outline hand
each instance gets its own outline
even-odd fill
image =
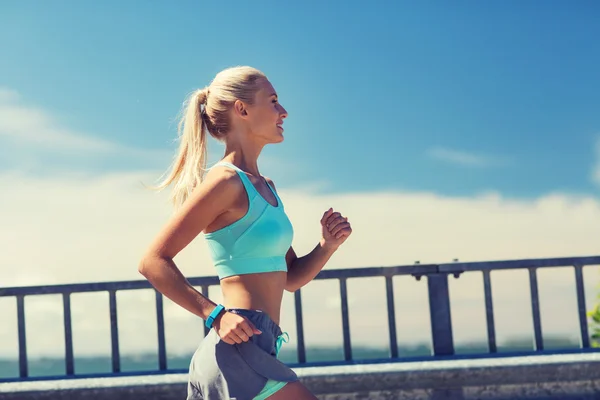
[[[249,338],[255,334],[261,334],[262,332],[255,327],[248,319],[243,316],[227,311],[220,314],[215,320],[213,326],[221,340],[231,345],[236,344],[234,343],[240,344],[249,340]]]
[[[334,212],[332,208],[331,208],[325,212],[321,220],[322,230],[322,235],[321,246],[327,248],[336,250],[349,236],[352,232],[352,229],[347,217],[343,217],[339,212]]]

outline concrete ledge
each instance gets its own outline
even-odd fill
[[[493,399],[497,400],[528,399],[600,399],[600,354],[537,356],[471,360],[461,360],[340,367],[307,368],[297,372],[305,384],[322,399],[332,400],[375,399],[421,399],[434,400]]]
[[[452,400],[489,399],[499,400],[518,399],[600,399],[600,353],[573,355],[555,355],[488,359],[435,361],[324,367],[296,368],[299,378],[322,400],[394,399]],[[70,399],[81,398],[97,400],[138,399],[185,399],[187,378],[186,374],[148,375],[144,376],[21,382],[0,384],[0,399]]]

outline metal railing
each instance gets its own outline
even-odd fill
[[[410,275],[419,280],[423,277],[427,278],[433,351],[431,356],[424,359],[456,358],[453,336],[448,283],[448,276],[453,275],[458,278],[463,272],[482,272],[487,330],[488,353],[472,354],[463,357],[483,357],[498,356],[490,271],[500,270],[528,270],[535,342],[535,350],[518,354],[545,354],[542,331],[538,290],[537,270],[541,268],[570,267],[574,269],[581,346],[577,349],[560,349],[552,352],[577,352],[600,351],[591,347],[585,302],[583,266],[600,265],[600,256],[588,257],[520,260],[418,265],[325,270],[319,273],[315,280],[338,280],[341,300],[344,361],[311,363],[306,362],[301,290],[294,292],[297,336],[297,363],[292,366],[315,365],[335,365],[361,362],[353,359],[350,333],[347,280],[352,278],[381,277],[385,279],[389,341],[389,357],[381,361],[392,362],[409,359],[405,357],[399,357],[397,344],[393,277]],[[0,382],[17,380],[36,379],[29,376],[26,337],[25,310],[25,297],[30,295],[61,294],[63,300],[65,343],[65,375],[42,378],[51,379],[80,376],[75,374],[70,296],[74,293],[99,292],[108,292],[110,321],[112,370],[111,374],[89,374],[84,376],[129,375],[137,373],[125,373],[121,371],[117,313],[116,291],[147,289],[153,289],[147,280],[43,286],[0,288],[0,297],[16,297],[19,358],[19,378],[0,379]],[[155,290],[157,327],[158,359],[158,373],[182,372],[182,370],[168,369],[162,294]],[[219,284],[218,277],[191,277],[188,282],[201,289],[201,293],[208,296],[209,287]],[[138,371],[145,374],[149,371]]]

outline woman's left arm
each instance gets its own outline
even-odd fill
[[[322,269],[333,254],[337,251],[339,247],[348,237],[353,232],[347,218],[330,208],[329,210],[325,212],[321,220],[322,230],[322,238],[312,251],[303,257],[297,257],[292,247],[288,251],[286,257],[288,268],[286,290],[292,292],[296,291],[313,280]]]
[[[304,256],[298,257],[291,246],[286,255],[286,260],[288,268],[286,290],[292,292],[296,291],[314,279],[331,257],[349,236],[353,232],[347,217],[344,217],[339,213],[330,208],[323,215],[321,219],[322,236],[319,242],[312,251]],[[267,178],[267,180],[275,190],[273,182]]]

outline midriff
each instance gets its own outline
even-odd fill
[[[281,271],[276,272],[256,273],[239,275],[227,277],[220,281],[221,288],[223,295],[223,305],[227,308],[240,308],[254,310],[260,310],[268,314],[271,319],[277,324],[279,324],[280,318],[280,311],[288,273]]]

